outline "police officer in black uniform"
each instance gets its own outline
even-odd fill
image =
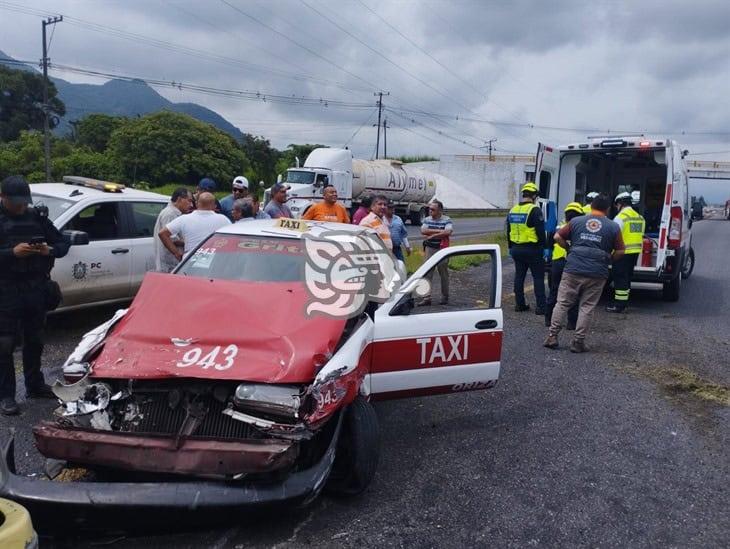
[[[70,244],[54,226],[47,216],[47,210],[32,206],[30,187],[22,176],[10,176],[0,183],[0,413],[7,415],[17,414],[19,409],[15,399],[16,385],[13,357],[13,350],[22,337],[23,345],[22,354],[26,393],[26,398],[55,398],[45,381],[41,369],[41,357],[43,349],[43,334],[47,310],[55,308],[60,300],[60,291],[57,284],[49,279],[54,260],[67,254]]]

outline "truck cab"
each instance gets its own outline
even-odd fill
[[[644,217],[646,224],[642,252],[638,255],[633,282],[661,284],[664,299],[670,301],[679,300],[682,279],[690,276],[694,265],[694,253],[691,246],[692,213],[688,188],[688,174],[684,159],[684,154],[677,143],[671,139],[640,136],[604,136],[589,138],[583,142],[557,147],[539,144],[536,159],[536,182],[539,188],[540,202],[545,210],[547,227],[554,227],[560,214],[568,203],[575,201],[585,205],[587,193],[596,191],[612,198],[622,192],[632,193],[633,208]]]

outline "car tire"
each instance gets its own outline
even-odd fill
[[[409,217],[411,222],[411,226],[421,226],[426,216],[426,213],[424,209],[421,209],[416,212],[412,212]]]
[[[352,496],[362,493],[368,486],[374,477],[379,459],[379,426],[376,414],[371,404],[360,395],[349,406],[343,419],[342,431],[337,445],[335,461],[326,486],[326,491],[331,494],[339,496]]]
[[[679,274],[671,280],[663,284],[662,297],[664,301],[675,302],[679,300],[681,287],[681,281],[683,277]]]
[[[687,259],[682,269],[681,274],[682,279],[688,279],[691,275],[693,271],[695,262],[695,254],[693,248],[690,248]]]

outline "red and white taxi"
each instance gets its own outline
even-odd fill
[[[53,388],[61,403],[53,418],[34,427],[37,448],[45,457],[105,473],[79,483],[37,482],[14,475],[4,459],[0,468],[0,495],[18,500],[41,517],[52,503],[73,506],[77,522],[89,510],[105,513],[126,508],[201,512],[287,500],[306,504],[325,486],[338,493],[359,493],[372,481],[378,459],[378,425],[371,401],[489,388],[498,381],[502,336],[500,247],[493,245],[456,246],[440,250],[406,280],[393,257],[371,231],[356,226],[288,220],[261,220],[228,225],[212,235],[171,274],[148,273],[132,305],[86,335],[64,366],[64,381]],[[429,292],[428,275],[440,262],[474,254],[490,264],[487,295],[470,296],[471,301],[439,307],[417,307],[418,298]]]

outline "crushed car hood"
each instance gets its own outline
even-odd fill
[[[125,316],[120,320],[107,337],[102,350],[92,363],[91,376],[99,378],[152,379],[191,378],[289,383],[309,383],[315,375],[314,361],[324,359],[320,355],[331,356],[343,332],[345,320],[322,316],[306,317],[304,311],[308,296],[304,283],[294,282],[261,283],[219,280],[154,273],[149,273]]]

